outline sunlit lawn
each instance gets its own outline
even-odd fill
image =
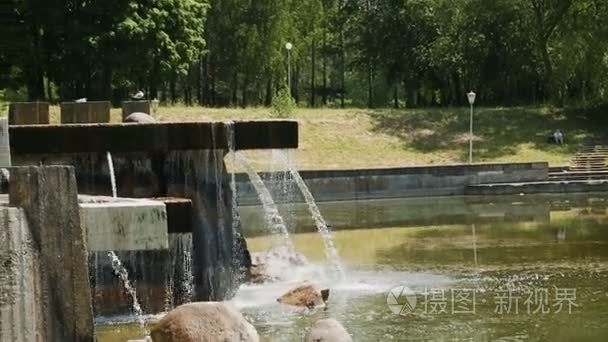
[[[469,108],[433,108],[431,109],[401,110],[381,109],[376,110],[358,109],[298,109],[292,118],[300,122],[300,145],[296,153],[296,159],[300,169],[334,169],[395,167],[412,165],[461,163],[467,161],[468,151]],[[567,164],[572,155],[582,143],[598,135],[600,130],[581,118],[567,117],[560,111],[542,107],[516,107],[512,108],[480,108],[475,111],[474,158],[476,162],[502,162],[547,161],[553,165]],[[266,108],[212,108],[172,106],[160,108],[157,117],[163,121],[200,121],[254,119],[272,119],[271,110]],[[547,134],[558,128],[565,132],[568,143],[562,147],[546,143]],[[268,152],[247,152],[259,169],[267,168]],[[59,107],[53,106],[51,110],[51,122],[59,122]],[[121,118],[120,109],[112,109],[112,122],[119,122]]]

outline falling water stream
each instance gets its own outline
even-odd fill
[[[253,186],[255,189],[262,204],[265,215],[265,219],[273,234],[280,234],[286,246],[292,247],[292,245],[287,228],[283,219],[279,212],[277,207],[268,189],[259,175],[245,156],[244,156],[239,152],[235,153],[237,160],[245,170],[249,177]]]
[[[325,251],[329,261],[338,273],[340,280],[344,280],[344,271],[329,227],[322,215],[316,203],[312,194],[306,184],[297,170],[284,151],[279,151],[282,160],[294,179],[297,185],[302,193],[310,211],[318,231],[321,236],[325,246]]]
[[[137,297],[136,290],[129,281],[129,276],[128,272],[114,251],[108,251],[108,255],[111,259],[113,271],[123,284],[124,288],[132,299],[132,306],[136,317],[141,328],[144,332],[145,336],[150,335],[145,325],[145,322],[143,318],[143,311]],[[107,156],[112,188],[112,192],[113,198],[118,198],[117,191],[115,174],[113,161],[111,153],[108,150]]]

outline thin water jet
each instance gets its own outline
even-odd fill
[[[237,160],[245,170],[249,177],[253,186],[255,189],[262,204],[267,224],[273,234],[278,234],[283,239],[283,243],[288,246],[293,246],[289,238],[289,233],[282,217],[267,187],[259,175],[255,170],[247,158],[237,151],[235,154]]]
[[[307,204],[318,231],[321,236],[325,246],[325,250],[327,257],[334,268],[339,273],[340,280],[344,279],[345,272],[341,264],[340,258],[336,249],[332,234],[328,225],[322,215],[317,205],[311,192],[299,173],[283,151],[280,155],[282,160],[294,179],[301,192]]]
[[[115,274],[121,281],[125,290],[132,299],[132,307],[134,311],[134,314],[145,336],[149,336],[149,332],[145,325],[145,321],[143,317],[143,311],[137,297],[136,289],[132,285],[129,280],[129,276],[128,272],[114,251],[108,251],[108,256],[110,257],[113,270]],[[113,199],[118,197],[117,192],[116,182],[113,159],[111,154],[108,150],[107,156],[111,182]]]

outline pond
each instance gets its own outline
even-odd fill
[[[289,282],[269,285],[244,285],[233,301],[257,328],[263,341],[300,341],[314,320],[327,317],[338,319],[357,341],[400,341],[417,340],[484,341],[492,340],[515,341],[576,340],[605,341],[608,336],[608,194],[585,195],[544,195],[505,197],[457,197],[320,203],[320,209],[334,229],[334,238],[345,272],[342,278],[329,266],[321,240],[303,204],[283,205],[279,207],[292,231],[291,242],[315,265],[304,270],[295,270]],[[275,300],[296,281],[308,278],[332,289],[327,309],[303,312],[279,305]],[[254,252],[270,249],[277,240],[264,235],[260,208],[244,207],[241,211],[250,249]],[[98,325],[99,341],[119,341],[138,336],[137,328],[127,325]]]

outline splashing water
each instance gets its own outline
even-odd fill
[[[282,238],[285,245],[292,247],[292,244],[289,238],[289,233],[283,219],[280,214],[276,205],[268,189],[259,175],[247,159],[241,153],[237,152],[235,154],[238,162],[242,165],[249,177],[253,186],[255,189],[262,204],[267,224],[270,228],[272,234],[279,234]]]
[[[285,165],[293,177],[303,196],[307,204],[318,231],[321,236],[325,246],[325,251],[328,259],[336,271],[337,271],[340,278],[339,280],[343,280],[345,275],[333,238],[332,234],[328,225],[322,215],[316,203],[312,194],[306,184],[297,170],[284,151],[282,154],[282,159]]]
[[[149,336],[149,331],[147,330],[143,316],[143,311],[137,297],[136,291],[130,282],[128,272],[114,251],[108,251],[108,256],[110,257],[113,270],[115,274],[123,284],[126,291],[132,299],[132,306],[135,315],[141,328],[144,332],[145,336]],[[113,198],[118,198],[117,191],[115,174],[113,161],[111,153],[108,150],[107,155],[108,163],[111,181]]]

